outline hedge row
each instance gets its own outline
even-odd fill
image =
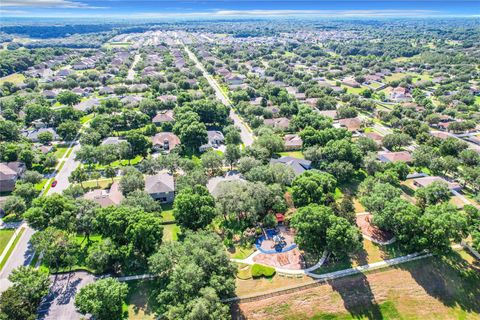
[[[274,275],[276,271],[275,270],[274,268],[262,265],[256,264],[254,264],[251,269],[251,273],[254,278],[262,277],[262,276],[266,277],[270,277]]]

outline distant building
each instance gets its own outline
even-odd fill
[[[298,134],[288,134],[284,136],[284,142],[285,150],[290,151],[295,150],[299,150],[302,148],[303,142],[301,138]]]
[[[348,131],[353,132],[359,131],[361,129],[362,121],[360,118],[356,117],[357,118],[349,118],[341,119],[337,122],[341,125],[339,126],[346,128]]]
[[[402,162],[409,163],[413,162],[413,159],[411,154],[405,151],[395,152],[387,152],[381,151],[383,152],[378,152],[377,156],[380,161],[385,162],[393,162],[391,163]]]
[[[269,119],[264,119],[264,123],[265,125],[283,129],[287,129],[289,127],[290,121],[288,118],[282,117],[281,118]]]
[[[219,131],[214,130],[210,130],[208,131],[207,132],[207,136],[208,140],[207,144],[201,145],[199,149],[202,153],[203,152],[211,148],[214,148],[219,146],[223,144],[225,139],[223,133]]]
[[[426,176],[428,177],[415,178],[413,182],[415,186],[421,188],[421,187],[425,187],[435,182],[441,182],[446,184],[450,190],[459,191],[461,190],[461,185],[455,182],[450,182],[441,177],[437,176]]]
[[[164,123],[170,122],[174,122],[175,120],[174,114],[173,110],[163,110],[159,112],[158,112],[154,118],[152,120],[153,123],[157,125],[160,125]]]
[[[34,129],[30,129],[22,131],[22,135],[29,140],[33,142],[39,142],[39,135],[44,132],[49,132],[52,134],[54,142],[55,141],[60,140],[59,136],[56,132],[54,128],[49,128],[41,127],[43,128]]]
[[[243,178],[241,174],[235,171],[229,171],[222,177],[214,177],[209,180],[207,184],[207,188],[211,194],[215,197],[217,197],[220,193],[221,189],[221,185],[228,183],[235,182],[247,182]]]
[[[126,142],[126,140],[119,137],[106,137],[101,143],[101,145],[115,145],[119,144],[123,142]]]

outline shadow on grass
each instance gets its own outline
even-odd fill
[[[472,263],[468,262],[457,252],[453,251],[442,257],[436,256],[430,258],[399,265],[398,268],[409,272],[418,284],[431,296],[440,301],[447,307],[460,307],[463,311],[476,313],[480,313],[480,262],[471,257]],[[470,255],[464,251],[465,256]]]

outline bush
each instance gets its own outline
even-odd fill
[[[254,264],[251,269],[251,271],[252,277],[257,278],[264,276],[262,277],[272,277],[276,272],[274,268],[262,265],[256,264]]]

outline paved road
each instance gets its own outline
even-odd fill
[[[140,55],[138,54],[136,54],[134,58],[134,60],[129,70],[128,69],[128,74],[126,78],[128,80],[134,80],[135,74],[136,73],[134,69],[136,65],[139,61],[140,59]]]
[[[76,153],[80,148],[80,146],[77,142],[73,147],[73,149],[69,156],[62,161],[66,161],[65,162],[60,171],[55,175],[55,180],[57,180],[57,184],[54,188],[50,188],[47,193],[48,196],[54,193],[60,193],[68,187],[70,183],[69,184],[68,178],[73,170],[77,168],[80,162],[75,160]]]
[[[5,291],[11,285],[10,281],[8,281],[8,277],[13,270],[18,267],[24,265],[29,265],[33,257],[34,253],[29,241],[34,232],[35,231],[25,224],[21,227],[26,228],[20,239],[13,250],[9,258],[4,266],[0,272],[0,292]]]
[[[203,65],[191,51],[184,45],[184,48],[188,55],[191,60],[194,61],[198,69],[200,69],[210,85],[214,90],[217,97],[221,102],[230,108],[230,116],[234,122],[235,126],[241,130],[240,134],[243,142],[245,146],[251,146],[254,140],[254,135],[244,122],[240,118],[236,113],[232,107],[230,100],[228,98],[223,92],[217,81],[207,72]]]
[[[95,281],[96,277],[89,273],[81,271],[58,275],[51,277],[52,283],[49,294],[44,298],[38,310],[38,319],[52,320],[63,319],[74,320],[81,319],[82,315],[76,311],[74,304],[74,299],[79,290],[86,285]]]

